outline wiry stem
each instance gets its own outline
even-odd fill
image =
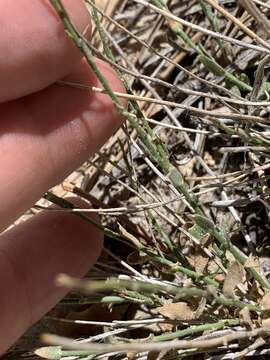
[[[162,170],[164,175],[168,177],[176,189],[182,194],[183,194],[197,216],[196,221],[199,226],[206,230],[211,232],[219,243],[226,244],[226,246],[236,258],[239,261],[243,264],[245,255],[238,249],[232,245],[229,239],[225,238],[222,231],[214,226],[214,229],[208,226],[211,222],[204,216],[204,212],[193,194],[189,192],[183,177],[177,168],[171,164],[163,147],[164,146],[156,146],[149,135],[139,124],[129,112],[125,108],[100,71],[95,61],[91,50],[82,35],[80,35],[72,23],[61,1],[62,0],[49,0],[58,13],[62,20],[67,32],[73,41],[86,57],[89,64],[96,74],[104,89],[111,98],[120,114],[124,115],[134,129],[136,129],[141,140],[145,146],[153,160],[158,163]],[[263,275],[260,274],[255,268],[251,268],[249,271],[252,276],[257,280],[262,287],[270,289],[270,285]]]

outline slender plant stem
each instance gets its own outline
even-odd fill
[[[207,331],[219,330],[224,328],[228,326],[228,327],[235,326],[239,325],[240,321],[236,319],[225,319],[227,320],[220,321],[216,323],[209,323],[201,325],[195,326],[191,326],[185,329],[173,332],[155,336],[151,339],[154,341],[168,341],[170,340],[183,338],[183,337]]]
[[[227,238],[225,238],[222,231],[214,226],[208,226],[211,222],[205,217],[203,212],[194,195],[188,191],[188,187],[184,180],[182,175],[175,166],[171,165],[163,146],[156,146],[151,140],[148,133],[144,130],[129,112],[125,110],[125,108],[104,77],[97,66],[91,50],[83,36],[79,34],[69,17],[61,1],[62,0],[50,0],[62,20],[67,32],[76,45],[86,57],[89,64],[97,76],[105,91],[111,98],[120,114],[125,115],[132,127],[137,130],[139,136],[153,160],[157,162],[161,168],[165,176],[167,176],[178,191],[183,194],[197,216],[197,220],[196,223],[204,229],[212,233],[219,243],[221,243],[231,250],[236,259],[243,263],[243,256],[244,256],[240,250],[236,251],[236,249]],[[270,285],[266,279],[255,268],[251,268],[249,271],[252,276],[256,279],[263,288],[270,289]],[[165,4],[160,3],[160,7]]]

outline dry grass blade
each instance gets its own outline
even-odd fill
[[[81,344],[72,340],[51,335],[43,335],[43,341],[52,344],[60,344],[68,349],[81,350],[87,350],[98,353],[117,352],[122,353],[126,353],[130,351],[138,353],[148,351],[162,351],[176,349],[190,349],[195,348],[208,349],[228,344],[234,341],[253,338],[262,335],[269,334],[270,330],[269,328],[261,328],[251,331],[241,331],[224,336],[219,337],[205,341],[199,340],[194,340],[170,341],[162,343],[146,343],[112,345],[108,344]]]

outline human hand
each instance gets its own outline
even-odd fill
[[[0,45],[0,116],[1,120],[0,135],[0,161],[1,165],[0,182],[0,231],[4,230],[39,199],[48,189],[61,181],[100,147],[120,124],[120,119],[109,97],[55,84],[61,78],[94,86],[98,85],[97,79],[65,33],[61,22],[48,0],[23,0],[17,1],[1,0],[0,5],[0,20],[1,24]],[[69,214],[57,213],[38,214],[30,220],[3,233],[0,239],[0,282],[1,286],[0,305],[0,354],[4,353],[23,332],[43,315],[64,295],[64,291],[54,286],[55,276],[62,272],[82,277],[95,262],[102,248],[103,234],[79,218]],[[84,31],[90,23],[89,15],[81,0],[65,0],[63,2],[79,31]],[[98,61],[100,69],[115,91],[122,91],[121,83],[107,64]],[[90,37],[90,29],[85,36]]]

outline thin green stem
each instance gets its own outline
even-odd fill
[[[109,278],[105,281],[91,281],[75,279],[65,275],[61,275],[58,279],[59,285],[79,290],[87,294],[91,294],[96,292],[111,291],[122,291],[127,290],[148,293],[154,293],[159,292],[164,293],[168,293],[172,296],[173,294],[177,299],[184,298],[191,298],[195,297],[204,298],[211,302],[229,307],[242,309],[246,307],[250,310],[259,312],[263,310],[258,305],[248,304],[236,299],[229,299],[222,295],[213,297],[211,293],[205,290],[194,287],[181,287],[173,285],[164,284],[159,284],[148,282],[125,280],[114,278]]]
[[[186,336],[192,335],[206,331],[220,330],[226,327],[237,326],[241,322],[237,319],[227,319],[216,323],[209,323],[201,325],[195,326],[191,326],[185,329],[169,333],[165,333],[161,335],[155,336],[151,339],[155,342],[163,341],[167,341],[182,338]]]
[[[198,60],[212,73],[217,76],[223,76],[226,80],[235,85],[241,90],[247,91],[249,92],[253,90],[251,86],[242,81],[228,70],[224,69],[217,63],[215,59],[208,55],[204,48],[195,44],[192,40],[185,32],[182,28],[180,24],[173,22],[169,22],[171,30],[180,38],[191,48],[198,54]],[[152,0],[150,1],[160,8],[169,12],[169,10],[164,3],[159,0]]]
[[[141,140],[145,145],[153,160],[157,162],[162,168],[164,175],[168,176],[168,177],[179,192],[184,195],[186,199],[193,209],[196,214],[207,222],[209,222],[204,216],[203,212],[194,195],[188,192],[188,188],[180,172],[173,166],[170,163],[164,152],[162,153],[152,141],[148,133],[143,129],[129,112],[125,110],[125,109],[118,97],[111,88],[108,82],[104,77],[97,66],[91,50],[82,35],[79,34],[71,21],[61,1],[62,0],[49,0],[60,16],[67,32],[77,46],[85,56],[89,64],[97,76],[107,94],[110,96],[120,114],[125,115],[133,128],[136,129]],[[224,236],[220,230],[215,227],[210,230],[217,240],[224,245],[229,246],[238,261],[242,256],[242,252],[236,250]],[[270,286],[266,280],[254,269],[250,270],[250,272],[253,277],[259,282],[262,287],[270,289]],[[160,2],[163,7],[165,5]],[[112,231],[112,235],[115,236],[115,235]],[[199,226],[201,225],[197,222]]]

